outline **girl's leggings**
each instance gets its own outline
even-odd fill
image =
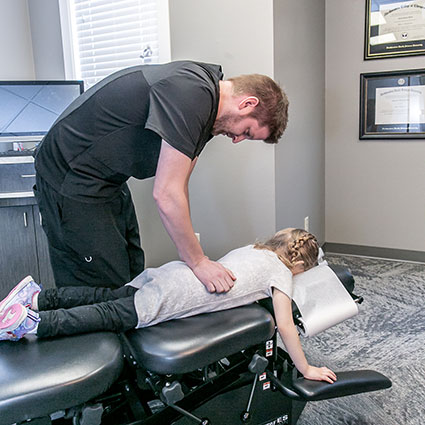
[[[65,287],[42,290],[38,297],[40,320],[36,334],[40,337],[50,337],[62,335],[69,335],[100,331],[124,332],[137,326],[138,319],[134,304],[134,295],[137,289],[130,286],[124,286],[117,289],[89,287]]]

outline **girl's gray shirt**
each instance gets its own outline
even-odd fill
[[[251,245],[233,250],[217,261],[232,271],[237,278],[232,289],[225,293],[210,293],[184,262],[178,261],[169,262],[158,268],[148,268],[135,278],[128,285],[138,288],[134,300],[138,318],[137,328],[150,326],[168,320],[196,315],[204,313],[227,309],[251,303],[264,298],[271,297],[273,286],[284,293],[292,299],[292,272],[282,263],[274,252],[262,249],[256,249]]]

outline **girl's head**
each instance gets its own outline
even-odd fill
[[[319,247],[315,236],[308,232],[302,229],[290,228],[286,228],[278,232],[270,239],[263,243],[257,243],[253,246],[258,249],[267,249],[275,252],[283,263],[291,270],[293,274],[308,270],[318,264],[318,259]]]

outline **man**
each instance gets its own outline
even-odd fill
[[[185,261],[210,292],[224,292],[232,288],[235,278],[231,271],[206,257],[193,231],[189,208],[188,182],[199,155],[213,135],[227,135],[235,143],[248,139],[257,139],[276,144],[286,127],[288,102],[284,93],[270,78],[259,75],[242,76],[224,81],[221,66],[187,61],[132,67],[113,74],[91,88],[70,105],[56,121],[38,148],[35,163],[37,178],[35,193],[43,219],[43,225],[48,238],[52,266],[57,286],[78,285],[119,287],[144,270],[144,260],[134,208],[126,182],[130,176],[142,179],[155,176],[153,195],[163,224],[176,246],[181,260]]]

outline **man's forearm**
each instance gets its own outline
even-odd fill
[[[186,193],[179,194],[173,193],[158,197],[156,201],[159,213],[164,226],[177,248],[180,259],[185,262],[193,269],[205,256],[198,240],[195,235],[190,217],[189,204]]]
[[[194,233],[190,215],[188,187],[189,179],[197,159],[192,160],[163,141],[161,146],[161,150],[156,173],[153,195],[158,207],[159,213],[164,226],[177,248],[180,258],[187,263],[197,277],[210,292],[219,292],[228,291],[233,285],[234,275],[220,264],[209,260],[204,254],[201,246]]]
[[[175,149],[163,140],[155,179],[153,194],[163,224],[177,248],[180,258],[184,261],[192,268],[204,257],[203,251],[194,233],[190,215],[189,198],[188,187],[190,176],[198,158],[192,160],[185,155]]]

